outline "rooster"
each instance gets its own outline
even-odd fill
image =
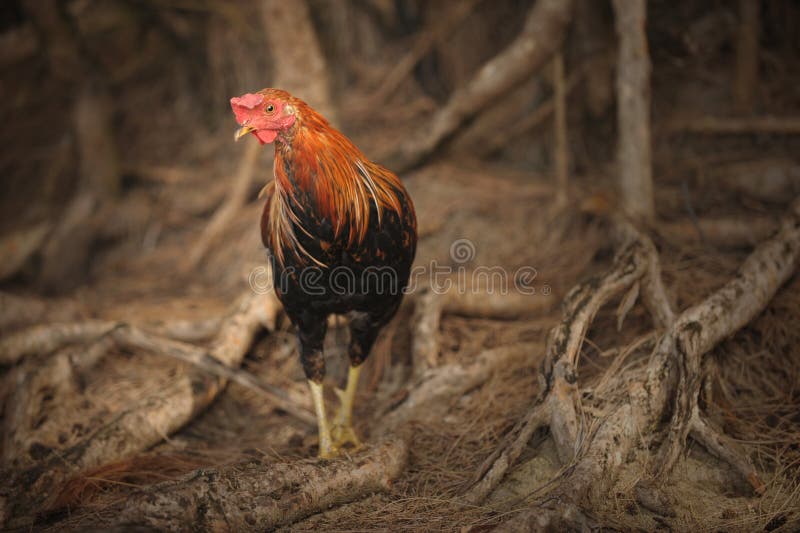
[[[352,426],[353,402],[361,366],[366,359],[381,328],[391,320],[401,303],[415,254],[417,240],[415,211],[411,198],[395,174],[370,160],[344,135],[304,102],[282,90],[270,88],[230,99],[239,127],[235,135],[236,140],[250,133],[262,144],[275,142],[274,179],[265,189],[267,197],[261,220],[261,236],[271,262],[275,291],[298,334],[301,362],[310,387],[318,423],[320,457],[336,456],[345,445],[361,446]],[[344,391],[337,390],[341,401],[338,413],[329,424],[323,399],[323,381],[325,374],[323,343],[329,314],[348,314],[350,331],[348,380]]]

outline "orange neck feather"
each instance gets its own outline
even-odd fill
[[[345,237],[348,247],[362,242],[368,230],[371,202],[376,203],[379,221],[384,208],[401,214],[401,203],[397,196],[404,188],[396,175],[381,166],[371,162],[351,141],[327,122],[324,118],[298,99],[291,104],[296,107],[298,119],[288,135],[289,141],[279,138],[276,142],[274,167],[275,185],[269,216],[271,247],[281,265],[286,245],[302,259],[308,259],[321,266],[326,266],[302,248],[294,232],[294,225],[311,236],[310,228],[304,228],[295,211],[315,210],[319,217],[327,218],[334,227],[335,237]],[[346,227],[349,231],[346,236],[341,233]],[[306,193],[299,199],[298,192]]]

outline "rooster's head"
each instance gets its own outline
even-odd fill
[[[230,101],[237,123],[241,126],[235,133],[236,140],[249,133],[254,134],[262,144],[273,142],[279,134],[285,134],[290,130],[297,120],[297,108],[288,92],[277,89],[264,89],[256,93],[248,93],[238,97],[233,97]]]

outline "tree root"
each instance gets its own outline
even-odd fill
[[[447,17],[437,20],[417,36],[411,48],[385,75],[379,87],[367,97],[364,103],[359,105],[359,110],[366,115],[367,113],[374,114],[374,110],[384,105],[409,76],[420,61],[435,47],[457,28],[473,11],[475,7],[481,0],[467,0],[456,5],[452,11]]]
[[[532,343],[515,343],[484,351],[470,365],[454,364],[444,365],[429,369],[416,379],[413,385],[409,387],[400,401],[391,406],[387,412],[380,413],[377,424],[373,429],[376,434],[383,435],[412,420],[424,419],[437,420],[444,416],[449,406],[449,399],[459,398],[469,391],[478,387],[489,379],[495,369],[506,367],[515,359],[521,359],[534,350],[536,345]]]
[[[198,413],[205,409],[224,388],[227,380],[191,369],[176,376],[169,386],[154,393],[116,415],[113,419],[80,442],[63,450],[50,450],[37,465],[19,472],[3,486],[0,496],[6,516],[0,518],[19,517],[23,522],[30,519],[31,511],[46,509],[52,501],[54,491],[72,476],[82,471],[126,458],[152,446],[190,421]],[[250,346],[255,333],[265,324],[273,324],[278,307],[274,298],[247,293],[237,303],[224,321],[208,353],[202,351],[203,359],[207,356],[227,367],[234,368],[239,365]],[[167,346],[148,337],[137,336],[135,329],[121,327],[116,330],[120,339],[138,346],[148,346],[153,349]],[[198,355],[201,351],[193,347],[185,353],[184,361]],[[117,327],[117,323],[107,323],[99,331],[112,332]],[[170,349],[185,346],[174,341],[165,341]],[[27,486],[28,492],[23,495],[14,490],[19,486]]]
[[[12,365],[27,355],[52,352],[65,345],[93,341],[107,334],[118,325],[116,321],[90,320],[89,321],[36,326],[8,336],[0,340],[0,365]]]
[[[51,225],[45,222],[33,226],[16,232],[10,235],[4,235],[0,240],[0,251],[4,257],[4,261],[0,267],[0,280],[4,280],[14,275],[21,269],[34,253],[40,249],[51,229]]]
[[[426,292],[415,299],[412,321],[412,362],[416,378],[420,378],[427,371],[438,366],[439,343],[438,334],[442,316],[447,314],[494,319],[506,319],[538,313],[548,309],[552,304],[551,299],[540,295],[528,295],[514,291],[504,294],[487,290],[476,290],[472,288],[465,291],[453,290],[442,292]],[[467,279],[476,277],[468,274]]]
[[[593,318],[604,302],[646,277],[655,249],[650,241],[643,236],[639,239],[630,240],[617,255],[612,268],[604,277],[591,279],[575,287],[566,297],[563,304],[564,316],[561,322],[550,334],[542,370],[543,382],[543,392],[523,420],[514,428],[504,444],[487,461],[479,473],[476,483],[465,496],[466,501],[475,504],[482,502],[499,483],[517,459],[532,436],[539,428],[550,426],[561,460],[568,464],[576,455],[581,425],[578,419],[580,410],[577,383],[577,359],[584,336]],[[654,294],[663,294],[662,287],[649,290]],[[660,278],[657,282],[648,277],[648,283],[660,285]]]
[[[703,357],[719,342],[744,326],[767,305],[777,290],[794,273],[800,253],[800,200],[796,200],[783,220],[780,231],[751,254],[740,268],[736,277],[700,303],[686,310],[674,319],[661,282],[657,256],[651,243],[628,224],[618,224],[623,234],[638,235],[621,248],[610,271],[601,278],[579,284],[565,299],[563,321],[552,331],[542,369],[542,393],[524,418],[478,473],[477,481],[463,497],[472,504],[481,503],[499,483],[537,429],[549,426],[561,461],[571,465],[565,478],[544,497],[579,503],[590,487],[602,485],[612,479],[614,470],[622,465],[635,445],[655,433],[665,412],[671,412],[671,422],[657,462],[656,475],[667,474],[684,448],[686,436],[691,436],[742,474],[759,494],[765,487],[743,451],[710,425],[700,413],[697,400],[703,379]],[[588,423],[578,395],[576,364],[583,336],[594,314],[603,302],[637,282],[641,284],[643,299],[658,327],[668,326],[656,343],[648,362],[638,379],[619,380],[617,398],[605,398],[615,407],[602,418]],[[519,525],[534,516],[539,510],[531,509],[513,521]]]
[[[375,445],[351,458],[341,458],[329,461],[305,460],[274,464],[267,464],[257,461],[217,468],[198,470],[178,481],[162,483],[130,495],[123,503],[102,512],[114,515],[109,521],[101,523],[102,527],[121,526],[145,526],[163,531],[182,531],[189,525],[195,529],[209,531],[271,530],[276,527],[289,525],[317,512],[360,499],[372,493],[387,490],[404,469],[409,448],[404,440],[395,438]]]
[[[16,468],[31,465],[33,461],[30,456],[30,451],[34,443],[42,444],[37,436],[44,434],[57,434],[59,430],[52,431],[52,426],[58,426],[60,421],[48,416],[48,410],[58,399],[80,394],[78,375],[95,365],[114,345],[114,341],[108,336],[104,336],[85,346],[71,346],[61,350],[43,362],[27,358],[19,368],[12,369],[12,379],[17,383],[8,399],[3,425],[2,465],[12,465]]]
[[[658,231],[666,235],[679,237],[681,241],[687,241],[691,243],[700,243],[723,247],[734,247],[753,246],[769,237],[777,228],[777,221],[770,217],[748,217],[747,219],[737,218],[700,218],[695,221],[683,221],[659,224]]]

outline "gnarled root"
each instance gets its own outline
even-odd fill
[[[703,357],[719,342],[744,326],[764,309],[778,289],[795,271],[800,253],[800,201],[796,199],[777,234],[753,251],[741,267],[736,277],[703,301],[674,318],[666,299],[658,268],[658,259],[652,244],[627,223],[617,223],[623,234],[634,238],[622,247],[611,270],[599,280],[591,280],[576,287],[565,299],[563,321],[552,331],[542,372],[543,392],[523,419],[478,474],[476,482],[463,498],[471,503],[481,503],[497,485],[516,460],[535,431],[546,426],[550,428],[560,459],[570,466],[567,473],[545,497],[579,503],[590,487],[611,479],[638,442],[656,432],[664,413],[671,412],[671,421],[657,463],[656,476],[668,473],[685,446],[686,437],[691,436],[715,455],[728,462],[749,481],[757,493],[763,492],[764,485],[743,451],[709,424],[700,412],[698,398],[703,380]],[[592,318],[602,302],[638,282],[642,287],[641,293],[658,327],[667,327],[655,344],[646,367],[632,379],[617,381],[614,388],[618,390],[613,409],[602,417],[590,422],[579,401],[576,366],[581,341]],[[539,511],[533,508],[513,520],[520,526]]]
[[[210,531],[268,530],[290,524],[335,505],[340,505],[360,499],[372,493],[387,490],[404,469],[408,453],[407,443],[401,439],[395,438],[373,445],[355,457],[321,461],[314,459],[272,464],[256,461],[210,469],[198,470],[177,481],[162,483],[131,494],[122,503],[103,511],[102,516],[113,516],[110,521],[92,525],[105,527],[118,526],[145,526],[165,531],[182,530],[187,527]]]
[[[166,351],[173,356],[204,368],[203,372],[191,367],[177,374],[167,387],[149,393],[90,434],[83,440],[65,449],[48,451],[36,464],[17,473],[6,481],[0,491],[0,509],[6,514],[0,518],[9,526],[27,524],[34,510],[48,509],[58,488],[69,478],[83,471],[126,458],[148,448],[183,426],[206,408],[224,388],[228,377],[236,378],[238,374],[214,372],[210,376],[208,370],[227,368],[232,370],[239,366],[257,331],[266,324],[273,324],[278,308],[273,295],[263,296],[247,292],[234,306],[222,323],[208,351],[190,345],[146,335],[135,328],[115,323],[101,323],[94,334],[114,337],[115,343]],[[49,378],[56,389],[66,372],[55,372],[65,365],[47,364],[55,370],[30,381],[38,386]],[[15,489],[19,486],[27,487],[24,495]],[[53,341],[45,344],[48,349],[56,347]],[[17,525],[15,516],[23,520]],[[68,335],[71,342],[76,335]],[[30,442],[23,449],[28,450]]]

